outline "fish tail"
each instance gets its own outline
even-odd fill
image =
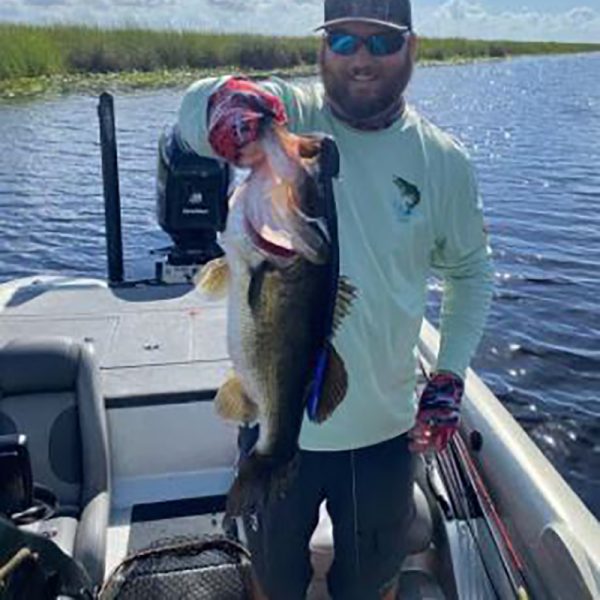
[[[271,457],[255,453],[242,462],[238,473],[229,491],[226,507],[226,515],[231,517],[251,513],[271,502],[284,497],[297,473],[299,461],[299,454],[297,453],[287,462],[276,461]]]

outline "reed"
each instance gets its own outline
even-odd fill
[[[48,33],[47,29],[27,26],[0,24],[0,79],[7,79],[21,77],[33,77],[41,75],[48,75],[63,72],[68,68],[64,61],[64,57],[59,47]]]
[[[421,38],[419,46],[419,59],[424,60],[430,60],[445,61],[455,59],[497,58],[522,55],[532,55],[576,53],[600,51],[600,44],[545,42],[521,42],[506,40],[473,40],[461,38]]]
[[[317,37],[275,37],[256,35],[147,30],[138,28],[106,29],[83,26],[60,25],[41,27],[7,24],[0,24],[0,81],[43,76],[109,73],[153,72],[186,69],[217,69],[221,67],[234,67],[245,70],[291,69],[315,64],[318,45]],[[520,55],[596,51],[600,50],[600,44],[577,44],[472,40],[460,39],[421,39],[419,51],[419,59],[439,61]]]
[[[0,24],[0,79],[56,74],[125,72],[132,71],[148,72],[167,69],[189,68],[193,69],[232,66],[249,69],[282,69],[315,62],[317,44],[314,38],[279,37],[147,30],[134,28],[109,30],[82,26],[66,26],[36,27]]]

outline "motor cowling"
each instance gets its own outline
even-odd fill
[[[168,255],[168,262],[173,265],[183,265],[202,264],[224,253],[217,243],[217,232],[224,231],[227,215],[227,201],[230,177],[230,170],[227,163],[211,158],[200,156],[186,145],[176,126],[164,131],[159,140],[157,175],[157,217],[159,225],[171,238],[174,244]]]

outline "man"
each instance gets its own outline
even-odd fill
[[[361,293],[335,337],[336,348],[343,357],[349,373],[349,389],[346,398],[328,421],[318,426],[305,418],[300,438],[301,454],[299,473],[287,495],[246,520],[245,527],[261,587],[270,600],[303,599],[311,576],[308,543],[318,519],[318,507],[324,498],[333,523],[335,558],[327,579],[334,600],[395,598],[400,567],[406,552],[403,541],[413,516],[413,452],[443,449],[458,426],[464,374],[479,339],[491,296],[492,274],[482,214],[472,169],[462,147],[407,106],[403,94],[412,74],[416,49],[409,0],[325,0],[324,35],[320,52],[322,86],[298,86],[276,79],[259,84],[240,78],[207,79],[193,85],[182,102],[179,124],[184,140],[201,155],[216,153],[240,166],[251,163],[261,124],[266,118],[286,123],[295,132],[323,132],[334,137],[341,155],[340,177],[334,184],[339,223],[341,271]],[[415,400],[415,349],[425,308],[427,279],[432,269],[442,276],[445,285],[441,318],[441,346],[436,372],[419,400]]]

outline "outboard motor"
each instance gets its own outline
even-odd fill
[[[159,226],[171,237],[174,245],[168,249],[165,261],[157,262],[157,279],[170,283],[190,281],[200,266],[224,253],[217,242],[217,232],[224,231],[227,215],[227,200],[230,176],[229,166],[225,163],[211,158],[200,156],[186,146],[181,138],[177,127],[173,127],[162,133],[159,143],[157,182],[157,213]]]

